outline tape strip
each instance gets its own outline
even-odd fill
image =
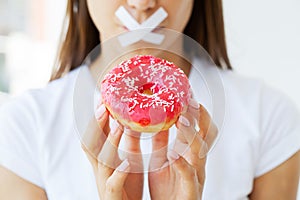
[[[161,34],[156,33],[152,33],[152,32],[168,15],[166,11],[161,7],[152,15],[145,21],[141,24],[138,23],[128,12],[123,6],[120,6],[116,12],[115,13],[115,14],[119,19],[131,32],[126,33],[122,35],[118,38],[122,46],[127,46],[131,44],[135,43],[141,40],[151,43],[156,44],[161,44],[164,39],[165,36]]]
[[[140,25],[128,12],[123,6],[120,6],[116,12],[115,13],[115,14],[118,18],[123,24],[124,25],[130,30],[133,30],[139,27]]]

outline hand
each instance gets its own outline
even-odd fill
[[[151,157],[149,175],[149,185],[151,198],[155,200],[160,199],[201,199],[205,178],[205,171],[206,155],[217,135],[217,131],[216,127],[212,122],[206,110],[192,99],[187,111],[187,112],[180,116],[180,117],[176,124],[177,128],[177,138],[174,146],[174,150],[167,151],[168,139],[168,131],[164,131],[156,134],[153,138],[153,153]],[[195,130],[195,124],[196,122],[200,130]],[[176,152],[181,152],[181,156]]]
[[[149,178],[149,184],[151,199],[156,200],[172,199],[177,200],[183,200],[181,199],[190,200],[196,200],[201,199],[204,181],[205,163],[205,158],[199,159],[198,160],[197,164],[191,165],[185,158],[181,156],[175,151],[171,150],[167,154],[166,162],[162,166],[161,168],[156,171],[149,172],[148,176]],[[165,132],[161,132],[156,135],[157,139],[155,140],[159,140],[158,137],[165,138],[168,134]],[[158,155],[152,155],[155,156],[160,156]]]
[[[97,119],[91,119],[89,126],[82,139],[82,147],[92,165],[96,179],[99,196],[101,200],[107,200],[142,199],[143,183],[143,173],[130,173],[133,171],[141,171],[143,164],[140,151],[139,134],[128,131],[125,135],[124,132],[124,128],[115,120],[113,127],[109,127],[109,114],[104,105],[101,105],[98,109],[96,115]],[[119,145],[122,135],[126,144],[126,155],[122,155],[126,158],[122,161],[118,152]],[[132,155],[139,155],[137,156],[130,156]]]

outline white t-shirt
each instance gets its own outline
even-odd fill
[[[46,190],[49,200],[61,200],[98,199],[97,189],[93,172],[90,164],[81,148],[80,135],[89,120],[94,109],[93,103],[95,86],[87,66],[84,66],[71,72],[63,78],[49,83],[44,89],[32,90],[12,100],[0,108],[0,164],[9,169],[21,177]],[[300,149],[300,124],[299,115],[294,105],[282,94],[275,90],[270,88],[260,81],[243,77],[232,72],[220,70],[220,74],[226,101],[220,101],[217,106],[225,108],[224,116],[218,125],[221,134],[215,146],[208,156],[207,163],[206,180],[203,200],[234,200],[247,199],[247,195],[251,192],[254,178],[260,176],[281,164]],[[219,95],[219,92],[209,94],[201,93],[201,84],[196,84],[200,88],[194,88],[196,99],[206,106],[211,114],[214,113],[211,102],[205,98]],[[191,82],[199,81],[197,77],[191,77]],[[208,84],[214,85],[215,80],[208,80]]]

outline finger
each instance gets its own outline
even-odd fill
[[[182,128],[185,129],[184,132],[188,130],[186,129],[194,128],[195,131],[200,134],[200,135],[205,141],[207,145],[207,152],[212,146],[217,137],[218,133],[218,130],[216,126],[207,111],[202,105],[199,104],[199,109],[195,100],[191,99],[189,105],[188,110],[189,111],[181,115],[184,117],[180,117],[178,121],[184,123],[180,123],[186,127],[190,127],[188,128]],[[177,127],[178,129],[178,123],[177,125],[176,123]],[[188,126],[187,122],[189,122]]]
[[[188,107],[186,111],[180,114],[183,115],[187,118],[188,118],[189,122],[187,123],[191,123],[191,126],[194,126],[195,129],[198,128],[200,119],[200,104],[195,100],[191,98],[189,101]]]
[[[114,173],[114,169],[116,169],[120,162],[120,160],[118,156],[118,148],[121,138],[121,136],[123,132],[123,127],[115,120],[114,120],[111,128],[107,138],[98,156],[98,160],[97,171],[98,177],[97,181],[100,188],[104,188],[105,186],[106,180]]]
[[[186,151],[188,151],[190,143],[186,138],[186,136],[184,135],[186,131],[190,132],[195,133],[194,127],[192,125],[190,121],[192,120],[192,117],[187,118],[187,117],[183,116],[188,114],[186,113],[180,116],[176,123],[177,130],[176,133],[176,138],[175,143],[173,149],[177,151],[180,155],[185,155]],[[181,128],[181,130],[183,126],[186,129],[181,131],[178,129]]]
[[[188,163],[196,169],[197,175],[199,182],[203,181],[205,176],[202,169],[205,167],[206,161],[206,156],[212,144],[216,137],[216,130],[212,120],[207,111],[202,105],[198,104],[195,100],[191,99],[189,103],[188,111],[182,115],[183,119],[179,119],[177,125],[178,129],[177,131],[177,135],[183,135],[188,142],[190,146],[190,151],[187,151],[184,155],[184,157]],[[191,127],[186,125],[191,125],[194,129],[195,132],[192,131]],[[188,121],[192,121],[192,123],[185,123]],[[198,123],[198,127],[192,125],[197,125]]]
[[[102,104],[97,110],[95,116],[96,114],[97,119],[95,118],[91,119],[91,120],[88,125],[88,127],[84,134],[82,138],[82,147],[85,152],[88,156],[88,158],[94,167],[98,166],[97,165],[97,156],[99,153],[106,139],[106,136],[104,131],[104,127],[107,126],[108,122],[108,117],[109,115],[104,105]]]
[[[116,167],[119,163],[118,151],[118,147],[120,142],[123,131],[123,126],[122,126],[115,120],[114,120],[111,128],[107,138],[98,156],[98,161],[107,166],[111,168],[115,169]]]
[[[183,155],[185,159],[189,162],[189,164],[193,166],[197,171],[198,176],[201,181],[202,173],[201,168],[205,166],[206,160],[206,156],[208,151],[208,147],[206,143],[202,138],[194,129],[189,126],[186,125],[189,123],[182,123],[182,121],[187,121],[185,120],[191,119],[191,117],[184,114],[185,115],[181,115],[182,119],[178,120],[178,124],[177,135],[183,135],[188,143],[189,146],[187,150],[185,150]],[[179,152],[177,149],[175,151]]]
[[[131,130],[126,128],[124,131],[124,136],[123,134],[125,145],[125,150],[130,153],[141,153],[140,143],[140,139],[141,133]]]
[[[196,121],[195,128],[198,132],[198,128],[202,130],[201,134],[202,138],[204,138],[208,144],[209,147],[212,146],[212,145],[217,137],[217,132],[218,134],[217,128],[214,123],[208,112],[205,108],[205,107],[200,104],[195,100],[194,99],[190,99],[189,104],[187,111],[189,113],[194,117]]]
[[[168,157],[169,161],[175,169],[177,169],[182,178],[187,182],[191,182],[191,180],[196,180],[195,178],[196,176],[196,172],[192,166],[181,156],[175,151],[174,150],[170,150],[169,152],[168,150]],[[194,181],[192,181],[193,184]]]
[[[173,148],[173,149],[181,155],[185,157],[186,157],[187,152],[190,150],[190,144],[186,138],[185,138],[184,134],[185,134],[184,132],[179,130],[178,128],[176,132],[176,137],[175,142]]]
[[[203,174],[203,170],[201,170],[205,167],[206,163],[206,159],[207,151],[204,152],[206,152],[203,156],[198,154],[199,153],[193,153],[192,150],[189,150],[182,156],[189,164],[190,165],[195,169],[197,173],[197,177],[199,181],[200,182],[201,182],[205,174]],[[201,149],[200,152],[202,151]]]
[[[184,143],[189,143],[187,144],[191,145],[195,142],[197,142],[198,141],[194,141],[198,133],[196,131],[194,127],[195,123],[194,123],[192,115],[189,114],[189,113],[185,113],[181,115],[176,123],[177,129],[177,139]],[[193,146],[195,148],[192,148],[193,152],[199,152],[199,149],[200,145],[197,146],[195,143]]]
[[[149,171],[153,171],[158,169],[162,167],[168,160],[167,157],[168,145],[169,131],[167,130],[156,133],[152,138],[152,151],[149,168]]]
[[[185,131],[187,131],[195,133],[195,119],[191,113],[187,112],[182,114],[181,114],[178,119],[176,123],[176,127],[184,132]],[[182,135],[177,135],[177,139],[181,140],[181,142],[183,142],[185,141],[185,137]]]
[[[125,129],[123,136],[124,141],[124,145],[123,149],[124,149],[123,155],[124,153],[123,157],[127,158],[131,164],[131,172],[135,172],[135,173],[139,172],[143,172],[143,163],[140,144],[140,139],[141,133],[133,131],[129,129]]]
[[[128,199],[141,199],[142,197],[142,193],[139,189],[132,191],[132,187],[133,185],[137,187],[137,188],[141,188],[143,187],[144,177],[144,173],[143,175],[144,169],[143,160],[141,151],[140,142],[141,133],[127,129],[126,128],[123,135],[124,143],[124,156],[130,163],[130,172],[125,183],[124,188],[126,191],[130,191],[130,192],[126,194],[128,195]]]
[[[173,163],[172,167],[178,171],[183,180],[184,184],[186,188],[192,188],[194,187],[196,183],[198,183],[202,186],[204,185],[205,177],[205,165],[202,166],[196,169],[185,160],[184,157],[181,156],[175,151],[172,150],[168,152],[168,157],[171,163]]]
[[[218,129],[217,127],[210,116],[207,110],[201,105],[200,106],[200,118],[199,122],[201,131],[202,129],[201,135],[202,137],[206,142],[208,146],[208,149],[210,149],[214,143],[218,135]]]
[[[176,150],[182,155],[189,150],[193,155],[198,157],[199,158],[204,158],[207,154],[209,150],[209,148],[205,140],[202,139],[201,135],[201,131],[200,129],[200,133],[195,132],[194,130],[188,127],[186,127],[183,125],[179,125],[179,127],[177,130],[177,135],[180,135],[184,137],[187,142],[180,146],[181,148],[179,152],[176,148]]]
[[[187,111],[189,113],[196,119],[199,119],[200,117],[200,105],[196,100],[191,98],[189,101],[189,103]]]
[[[198,123],[200,115],[199,108],[200,110],[200,104],[195,100],[191,98],[189,101],[189,103],[188,108],[186,112],[182,113],[182,116],[179,117],[178,123],[177,123],[176,122],[177,129],[179,126],[181,126],[177,124],[180,123],[184,126],[189,127],[187,128],[188,130],[187,131],[195,132],[195,130],[199,130]],[[184,155],[182,154],[186,151],[188,144],[188,142],[185,137],[183,133],[185,132],[181,131],[179,132],[177,131],[176,139],[174,149],[176,149],[179,154]]]
[[[106,192],[105,199],[113,199],[111,200],[117,199],[115,200],[124,199],[122,198],[123,194],[123,189],[125,182],[126,179],[128,175],[128,173],[130,166],[128,160],[124,160],[112,174],[107,180],[105,187],[106,188]]]

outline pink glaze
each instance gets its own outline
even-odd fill
[[[154,125],[162,123],[167,123],[175,118],[177,119],[185,105],[186,107],[191,96],[189,83],[188,79],[182,70],[170,62],[165,60],[148,55],[143,56],[136,56],[128,60],[124,61],[110,71],[104,78],[101,84],[101,93],[103,102],[109,109],[114,118],[114,113],[127,121],[132,121],[142,126]]]

